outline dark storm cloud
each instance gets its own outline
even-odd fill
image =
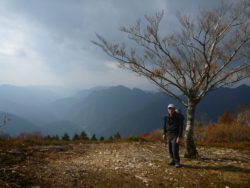
[[[0,51],[0,57],[7,62],[13,62],[10,72],[21,70],[15,68],[15,59],[9,55],[15,56],[23,54],[23,61],[28,60],[34,60],[38,63],[32,68],[41,70],[41,78],[44,73],[49,78],[45,83],[65,84],[74,87],[80,85],[88,87],[92,85],[115,84],[113,76],[117,76],[118,83],[128,85],[134,81],[125,77],[131,74],[117,70],[103,52],[90,42],[95,39],[95,33],[97,32],[109,39],[115,41],[126,41],[126,36],[117,30],[120,26],[132,24],[139,18],[143,18],[145,14],[151,15],[158,11],[164,10],[165,14],[164,18],[167,24],[162,27],[167,29],[166,25],[170,25],[174,28],[176,20],[175,15],[178,11],[184,14],[195,14],[200,8],[211,8],[219,5],[217,0],[208,1],[198,0],[184,0],[180,1],[172,0],[126,0],[41,0],[4,0],[0,2],[2,9],[0,16],[0,21],[6,25],[3,28],[2,34],[7,34],[7,38],[0,38],[0,40],[14,44],[1,47],[6,50]],[[146,88],[147,82],[141,79],[139,83],[145,83]],[[7,76],[4,80],[8,81]]]

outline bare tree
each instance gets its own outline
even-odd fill
[[[119,30],[128,34],[128,38],[136,42],[136,48],[128,48],[124,44],[108,42],[105,38],[97,34],[97,40],[92,42],[104,50],[107,54],[116,59],[121,68],[127,69],[147,78],[157,85],[168,95],[175,98],[187,108],[187,124],[185,132],[185,157],[197,157],[198,155],[193,137],[194,120],[196,107],[199,102],[206,96],[208,92],[224,86],[230,86],[246,78],[250,77],[250,65],[249,61],[250,47],[250,0],[243,0],[229,5],[222,2],[220,7],[214,10],[202,10],[197,18],[193,19],[187,16],[177,16],[179,22],[181,26],[180,31],[166,36],[160,35],[160,23],[164,14],[163,12],[157,13],[153,16],[145,16],[146,27],[138,20],[134,26],[123,27]],[[182,95],[176,93],[181,93]]]

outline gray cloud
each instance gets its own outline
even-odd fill
[[[143,18],[145,14],[152,14],[158,11],[165,10],[165,23],[162,27],[168,31],[170,24],[172,29],[176,23],[175,14],[179,11],[185,14],[196,14],[199,7],[210,8],[214,7],[219,4],[217,0],[208,1],[198,0],[184,0],[180,1],[168,0],[130,0],[126,1],[122,0],[44,0],[2,0],[0,3],[0,21],[1,25],[0,38],[0,79],[2,83],[6,83],[22,85],[29,84],[59,85],[67,87],[80,88],[102,85],[123,84],[133,87],[154,88],[147,80],[134,76],[130,73],[111,66],[112,62],[104,53],[90,42],[95,39],[95,32],[99,33],[111,40],[118,41],[127,41],[126,37],[117,30],[120,26],[132,24],[139,18]],[[35,71],[28,74],[27,71]],[[14,79],[12,75],[16,75]]]

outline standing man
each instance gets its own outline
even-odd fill
[[[168,135],[168,139],[167,140],[170,157],[170,160],[169,165],[175,165],[176,168],[180,168],[179,146],[180,140],[182,136],[184,120],[181,116],[180,114],[175,111],[175,107],[173,104],[169,104],[168,107],[168,115],[164,117],[164,121],[163,136],[164,141],[166,141],[166,135]]]

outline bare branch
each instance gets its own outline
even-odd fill
[[[233,3],[229,5],[222,3],[221,7],[215,10],[203,10],[197,20],[186,16],[179,16],[178,19],[182,26],[181,31],[167,36],[161,36],[159,32],[161,23],[164,13],[162,12],[157,13],[153,16],[145,15],[146,25],[139,20],[133,25],[126,27],[121,27],[120,30],[128,35],[129,39],[133,40],[138,48],[133,48],[127,49],[125,45],[108,42],[104,38],[97,34],[97,41],[92,42],[101,48],[106,53],[113,58],[115,58],[121,67],[132,71],[151,80],[167,94],[173,97],[185,105],[187,105],[183,98],[178,96],[173,92],[172,87],[176,88],[189,99],[198,103],[211,90],[227,85],[231,85],[250,76],[245,70],[249,70],[250,30],[250,5],[249,0],[242,0],[238,3]]]

